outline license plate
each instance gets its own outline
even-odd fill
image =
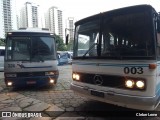
[[[91,95],[100,97],[104,97],[104,93],[102,92],[95,91],[91,91]]]
[[[36,81],[27,81],[27,84],[36,84]]]

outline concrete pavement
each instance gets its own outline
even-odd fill
[[[58,120],[63,119],[71,119],[70,116],[72,116],[72,119],[86,119],[83,117],[78,115],[71,112],[66,113],[66,111],[73,111],[75,106],[79,106],[78,101],[76,101],[77,98],[82,98],[79,96],[74,94],[74,92],[70,90],[70,83],[71,79],[68,74],[71,74],[71,67],[69,64],[68,67],[64,67],[63,71],[61,71],[62,66],[60,66],[60,76],[58,81],[59,81],[55,87],[51,88],[43,88],[39,89],[29,88],[14,90],[6,88],[3,80],[3,76],[1,72],[0,87],[0,112],[16,112],[21,113],[21,112],[25,113],[32,112],[30,113],[40,112],[40,114],[44,117],[36,117],[34,118],[30,117],[26,118],[16,117],[16,113],[15,116],[13,113],[13,118],[6,117],[2,117],[2,113],[0,114],[1,118],[0,119],[5,120],[12,119],[10,120],[21,119],[34,120],[45,119],[50,120],[54,119]],[[76,99],[70,99],[73,98],[73,95]],[[66,73],[65,70],[70,71]]]
[[[71,65],[65,65],[63,66],[59,66],[59,69],[60,75],[57,83],[55,87],[50,88],[46,88],[46,87],[38,89],[36,88],[28,88],[14,89],[10,89],[6,88],[4,82],[2,73],[0,73],[0,76],[2,76],[0,80],[0,116],[2,111],[3,112],[7,112],[9,111],[21,113],[40,112],[43,117],[27,117],[20,118],[22,117],[16,117],[17,113],[16,115],[15,113],[13,118],[3,117],[4,118],[1,117],[0,120],[17,120],[15,119],[22,120],[20,119],[27,120],[97,120],[101,119],[102,120],[107,118],[96,118],[92,117],[86,113],[84,112],[87,110],[105,111],[109,110],[116,111],[124,111],[128,109],[124,108],[123,108],[96,101],[90,100],[86,98],[74,93],[70,88],[70,82],[72,81],[71,76],[72,71],[71,69]],[[145,118],[141,117],[140,116],[140,120],[145,120]],[[159,120],[160,118],[155,118],[155,120]],[[83,113],[79,112],[76,111],[83,111]],[[151,119],[153,118],[147,118],[147,120]],[[110,120],[109,118],[106,120]]]

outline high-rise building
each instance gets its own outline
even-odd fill
[[[45,15],[45,24],[46,28],[47,28],[51,29],[49,30],[56,34],[59,35],[63,40],[63,12],[56,7],[54,6],[53,6],[49,8]]]
[[[63,17],[63,12],[60,10],[58,10],[58,34],[62,39],[63,37],[63,20],[62,15]]]
[[[74,38],[74,27],[75,19],[73,17],[69,17],[67,21],[67,23],[66,34],[69,34],[70,41],[71,40],[75,39]]]
[[[1,28],[0,33],[0,38],[4,38],[5,37],[5,33],[11,30],[16,29],[17,29],[16,13],[16,9],[14,8],[16,8],[16,4],[15,0],[0,0],[0,16],[1,14],[0,21],[0,30]]]
[[[40,26],[41,24],[39,9],[39,5],[35,4],[36,3],[26,2],[22,8],[20,12],[20,23],[19,27],[31,27],[35,28],[38,27],[42,27]]]
[[[3,2],[4,1],[0,0],[0,16],[1,14],[0,20],[0,24],[1,22],[0,27],[0,38],[5,38],[5,34],[4,25],[4,20],[3,7]]]

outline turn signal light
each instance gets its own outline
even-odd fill
[[[157,66],[157,64],[152,63],[154,64],[149,64],[149,69],[155,69]]]

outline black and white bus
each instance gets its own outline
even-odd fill
[[[130,108],[145,110],[154,110],[159,105],[160,97],[160,19],[159,15],[152,6],[148,5],[137,5],[113,10],[102,13],[85,18],[76,22],[75,25],[75,34],[73,47],[72,74],[73,80],[71,84],[71,89],[81,94],[93,99],[113,104]],[[79,50],[83,49],[87,50],[84,54],[80,54]]]

